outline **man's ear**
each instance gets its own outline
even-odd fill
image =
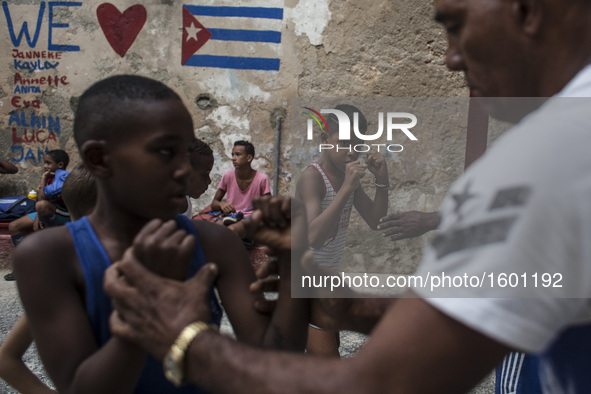
[[[100,140],[88,140],[82,144],[80,151],[85,164],[92,174],[98,178],[106,178],[112,173],[109,165],[110,159],[106,141]]]
[[[531,36],[539,34],[544,18],[544,2],[540,0],[513,0],[513,11],[523,32]]]
[[[58,167],[58,169],[62,169],[64,168],[64,164],[63,162],[59,162],[57,165]]]
[[[249,163],[252,162],[253,158],[253,155],[249,155],[251,154],[247,155],[247,160]]]

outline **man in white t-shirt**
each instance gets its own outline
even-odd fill
[[[467,391],[492,370],[511,350],[539,353],[542,385],[546,393],[591,393],[591,303],[591,153],[591,100],[571,97],[591,97],[591,2],[584,0],[435,0],[436,20],[446,28],[448,38],[447,65],[452,71],[463,72],[474,97],[553,97],[542,104],[542,100],[484,102],[493,115],[519,123],[503,137],[452,186],[441,208],[441,224],[437,236],[427,249],[419,273],[425,277],[451,280],[446,288],[414,287],[414,297],[396,301],[361,299],[325,302],[333,316],[335,328],[372,331],[370,339],[355,357],[342,361],[252,349],[206,329],[193,336],[182,360],[183,377],[212,391],[233,392],[244,390],[260,393],[312,392],[317,393],[379,392],[414,393],[459,393]],[[119,314],[111,320],[112,333],[137,342],[161,360],[183,328],[196,320],[207,319],[202,300],[183,296],[183,292],[197,284],[171,285],[134,262],[127,261],[112,268],[106,281],[107,291],[114,297]],[[215,278],[215,269],[208,266],[195,281],[207,286]],[[146,301],[147,289],[157,289],[163,296]]]

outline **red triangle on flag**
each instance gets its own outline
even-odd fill
[[[183,22],[182,45],[182,57],[181,64],[184,65],[190,57],[202,47],[211,37],[212,33],[208,30],[183,6]]]

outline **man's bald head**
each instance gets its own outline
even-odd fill
[[[447,29],[449,47],[445,61],[450,70],[464,72],[469,86],[476,96],[495,97],[538,97],[555,95],[580,70],[591,61],[591,7],[591,1],[585,0],[435,0],[436,14],[435,18]]]
[[[490,114],[505,121],[516,122],[541,104],[544,99],[514,100],[518,97],[530,97],[541,98],[555,95],[583,68],[591,62],[591,11],[591,0],[566,1],[562,0],[435,0],[436,15],[435,20],[441,23],[446,29],[448,41],[446,64],[450,70],[464,72],[468,87],[474,97],[486,97],[482,104],[487,108]]]

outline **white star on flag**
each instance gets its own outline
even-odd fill
[[[247,70],[259,70],[278,71],[280,67],[280,61],[279,57],[282,39],[283,7],[251,6],[237,6],[232,3],[252,3],[250,2],[234,2],[230,0],[210,1],[200,0],[201,5],[189,4],[183,4],[183,20],[181,62],[183,66],[221,68]],[[264,4],[282,5],[285,0],[267,0],[254,2]],[[208,5],[223,3],[228,5]]]
[[[195,27],[194,23],[190,23],[192,24],[190,26],[185,28],[187,32],[188,36],[187,37],[187,41],[190,39],[192,39],[196,41],[198,41],[198,33],[203,29]]]

